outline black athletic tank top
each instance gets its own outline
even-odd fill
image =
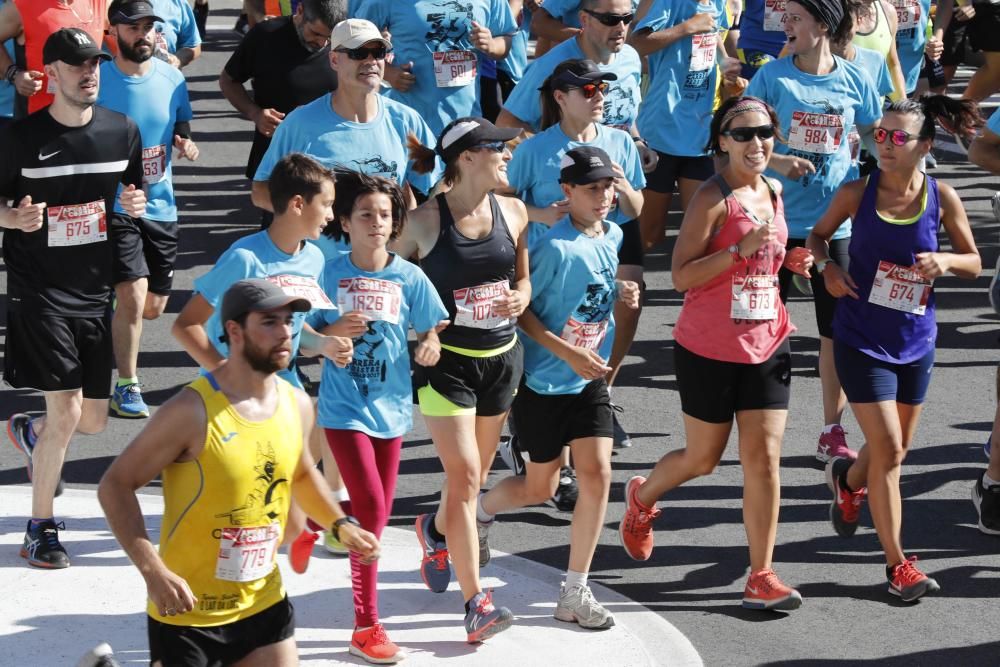
[[[430,253],[420,261],[420,266],[434,285],[447,309],[451,323],[438,337],[443,344],[469,349],[486,350],[497,348],[509,342],[515,334],[516,320],[498,316],[492,309],[493,300],[505,294],[515,277],[515,244],[496,198],[491,192],[489,196],[493,224],[489,234],[480,239],[468,239],[457,230],[444,193],[437,195],[440,217],[440,230],[438,238]]]

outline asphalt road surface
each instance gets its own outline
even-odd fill
[[[986,269],[976,282],[943,277],[937,285],[940,334],[932,384],[917,437],[903,468],[904,546],[942,586],[941,593],[915,604],[903,604],[886,592],[883,557],[866,509],[854,539],[838,539],[828,523],[829,495],[813,455],[822,422],[819,379],[814,372],[818,347],[811,302],[801,295],[792,299],[794,371],[793,394],[782,459],[783,497],[774,567],[786,582],[798,587],[806,602],[791,615],[748,611],[738,606],[749,565],[741,514],[741,472],[734,440],[716,471],[667,495],[656,528],[657,547],[650,562],[639,564],[628,559],[616,540],[624,482],[632,475],[646,473],[663,453],[685,445],[673,370],[671,331],[682,302],[669,277],[670,240],[647,258],[647,297],[638,336],[614,392],[636,446],[616,453],[607,524],[596,553],[591,577],[656,611],[690,638],[707,665],[793,664],[1000,665],[1000,625],[996,613],[1000,582],[1000,540],[979,534],[968,490],[986,465],[982,450],[992,418],[1000,322],[988,305],[987,290],[997,255],[997,223],[989,209],[989,197],[1000,183],[966,162],[943,140],[935,175],[956,187],[967,208]],[[239,38],[226,28],[237,18],[234,0],[212,1],[211,31],[201,58],[186,70],[196,115],[192,128],[202,153],[198,163],[174,162],[182,229],[176,279],[165,316],[145,326],[139,363],[144,396],[155,409],[195,376],[195,367],[168,332],[173,319],[191,295],[191,285],[233,241],[259,228],[244,172],[252,125],[234,112],[219,94],[216,77]],[[503,516],[492,531],[493,546],[562,569],[567,562],[569,516],[546,505]],[[415,516],[436,506],[442,469],[419,415],[405,445],[392,525],[411,527]],[[71,487],[92,488],[111,461],[144,424],[113,417],[103,435],[74,438],[63,476]],[[40,395],[7,389],[0,393],[0,416],[43,409]],[[0,448],[0,484],[27,483],[20,456],[5,442]],[[845,424],[851,446],[860,447],[861,433],[848,414]],[[498,458],[490,483],[508,473]],[[0,266],[0,293],[7,279]],[[317,378],[317,365],[306,370]]]

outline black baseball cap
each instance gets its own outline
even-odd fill
[[[602,71],[594,61],[585,59],[570,59],[559,63],[539,90],[564,90],[571,87],[578,87],[598,81],[614,81],[618,78],[615,73]]]
[[[437,151],[446,161],[458,155],[463,151],[478,145],[499,141],[507,142],[521,134],[522,130],[518,128],[499,128],[487,119],[469,116],[456,119],[447,125],[443,130],[438,140]]]
[[[220,316],[224,328],[226,322],[230,320],[236,320],[248,313],[268,311],[286,306],[290,306],[293,312],[308,312],[311,308],[311,302],[304,298],[290,295],[286,293],[277,285],[265,279],[245,279],[234,283],[223,295]],[[222,336],[224,341],[226,336]]]
[[[590,146],[583,146],[568,151],[564,156],[560,164],[560,183],[564,183],[576,185],[585,185],[606,178],[614,178],[618,175],[612,170],[612,161],[606,152],[599,148]]]
[[[71,65],[79,65],[95,57],[109,60],[113,57],[102,50],[89,34],[83,30],[76,28],[63,28],[52,33],[47,39],[43,47],[43,64],[47,65],[57,61],[62,61]]]
[[[109,22],[111,25],[122,24],[133,24],[137,23],[142,19],[148,18],[158,22],[165,22],[162,18],[156,15],[152,3],[147,0],[113,0],[109,8],[108,13]]]

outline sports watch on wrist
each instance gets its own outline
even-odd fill
[[[744,261],[745,258],[741,255],[740,250],[738,244],[733,244],[728,247],[728,251],[730,254],[734,263]]]
[[[832,262],[832,259],[826,258],[815,263],[814,266],[815,269],[818,274],[822,274],[826,268],[827,265]]]
[[[360,527],[360,523],[354,516],[346,515],[333,523],[331,530],[335,539],[340,541],[340,527],[346,523],[348,523]]]

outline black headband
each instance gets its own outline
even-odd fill
[[[828,35],[832,38],[834,34],[837,30],[844,17],[844,7],[841,0],[792,0],[801,5],[818,21],[828,27]]]

